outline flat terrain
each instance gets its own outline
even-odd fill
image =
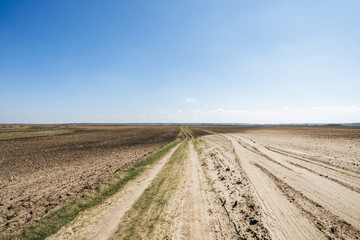
[[[179,132],[179,127],[145,126],[68,126],[6,125],[2,125],[0,131],[0,238],[20,230],[24,227],[35,223],[41,218],[95,189],[99,183],[105,181],[118,171],[133,164],[163,146],[174,140]]]
[[[244,221],[250,221],[249,232],[254,231],[253,237],[258,236],[260,228],[252,229],[251,227],[262,223],[270,237],[274,239],[324,239],[328,238],[343,239],[357,239],[360,235],[360,166],[360,128],[330,127],[241,127],[237,128],[217,127],[208,127],[201,130],[207,130],[209,134],[200,138],[202,153],[207,162],[207,171],[213,174],[213,181],[224,182],[223,186],[216,187],[219,192],[223,192],[229,210],[236,200],[238,205],[252,209],[256,209],[257,214],[253,217],[256,221],[251,224],[251,215],[245,210],[235,211],[234,216],[244,213],[240,218]],[[243,174],[250,187],[244,195],[236,195],[237,190],[243,188],[244,181],[234,179],[234,174]],[[248,204],[244,199],[247,193],[253,199]],[[239,221],[239,228],[244,224]],[[245,226],[241,232],[247,231]]]
[[[84,156],[67,162],[60,158],[64,170],[60,171],[54,163],[44,161],[39,169],[28,167],[28,176],[33,176],[33,181],[22,180],[26,187],[35,189],[38,183],[42,186],[35,195],[27,195],[30,202],[35,202],[37,197],[47,204],[52,201],[60,205],[65,205],[72,199],[78,198],[80,194],[93,191],[97,183],[104,181],[121,168],[132,166],[136,171],[137,165],[131,165],[144,155],[178,138],[159,159],[146,166],[141,173],[103,203],[85,210],[70,221],[47,239],[359,239],[360,232],[360,128],[330,126],[318,127],[251,127],[229,126],[159,127],[77,127],[73,129],[59,125],[57,135],[5,141],[8,149],[16,146],[15,142],[38,141],[34,148],[46,139],[58,142],[63,139],[82,142],[75,136],[89,136],[89,142],[80,145],[93,144],[93,156],[88,148],[70,148],[71,144],[45,155],[45,149],[38,152],[49,158],[57,153],[72,156]],[[13,166],[9,171],[4,189],[15,196],[16,182],[19,178],[11,176],[15,173],[21,175],[21,170]],[[41,173],[50,166],[62,175],[48,173],[47,178],[52,184],[43,183]],[[7,165],[24,155],[14,150],[7,159]],[[2,208],[6,214],[17,209],[21,214],[26,208],[9,208],[9,200]],[[116,136],[123,136],[128,143],[135,139],[139,144],[119,144]],[[41,204],[31,204],[32,209],[43,209]],[[52,130],[41,130],[43,134],[54,134]],[[36,169],[37,175],[31,175],[32,169]],[[68,181],[73,175],[77,181]],[[6,218],[5,223],[15,223]],[[22,223],[14,218],[19,227]],[[86,181],[77,180],[82,176]],[[8,199],[8,194],[1,197]]]

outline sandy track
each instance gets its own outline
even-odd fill
[[[349,170],[344,169],[334,166],[308,158],[304,157],[292,152],[282,150],[272,147],[267,146],[266,149],[278,154],[285,155],[283,156],[277,156],[281,158],[285,157],[286,161],[296,166],[301,167],[317,174],[324,177],[334,181],[357,192],[360,192],[360,176],[354,172]],[[261,147],[263,150],[265,149]]]
[[[215,184],[219,192],[227,193],[219,183],[223,182],[233,193],[224,196],[226,201],[230,200],[232,205],[235,199],[241,204],[253,205],[257,202],[239,202],[234,194],[240,188],[258,199],[259,205],[258,211],[262,213],[261,218],[272,238],[277,239],[356,239],[360,234],[358,223],[358,205],[360,201],[356,189],[350,189],[356,185],[345,186],[335,181],[340,179],[345,181],[349,174],[355,182],[357,177],[355,173],[335,166],[319,166],[317,161],[314,165],[321,167],[310,168],[312,163],[309,159],[301,160],[279,153],[275,153],[261,145],[239,135],[229,134],[214,134],[202,137],[204,144],[202,144],[204,149],[213,149],[207,157],[211,159],[211,155],[220,169],[226,167],[228,171],[220,172],[219,179]],[[228,182],[235,175],[241,176],[241,171],[245,171],[247,176],[251,183],[253,189],[246,189],[245,185],[237,185],[245,180]],[[244,218],[239,221],[236,220],[241,214],[229,211],[232,221],[237,224],[239,235],[245,231],[249,231],[244,223]],[[323,176],[311,169],[324,172]],[[259,234],[259,228],[253,229],[254,233]],[[251,236],[246,236],[247,239],[257,237]],[[238,167],[232,163],[237,162]],[[257,221],[259,216],[255,216]],[[304,166],[300,164],[309,164]],[[268,237],[260,237],[264,239]]]
[[[130,209],[134,202],[139,198],[146,188],[150,186],[151,182],[160,171],[178,147],[180,145],[177,145],[157,163],[153,165],[134,181],[128,184],[125,189],[124,189],[109,199],[103,204],[95,208],[86,211],[80,215],[68,225],[64,227],[56,234],[47,238],[50,239],[108,239],[115,233],[123,215],[124,215],[126,211]]]
[[[260,128],[249,129],[244,131],[239,134],[243,137],[250,139],[264,146],[272,147],[296,154],[303,157],[308,158],[315,162],[322,163],[351,171],[360,174],[360,128],[342,127],[258,127]]]
[[[247,175],[242,168],[238,158],[234,154],[230,141],[219,135],[215,135],[200,139],[199,150],[202,160],[202,166],[212,187],[212,191],[207,194],[212,195],[211,202],[211,211],[217,226],[215,226],[216,232],[216,239],[270,239],[269,231],[265,228],[262,219],[261,206],[253,195],[254,190],[249,180]]]
[[[184,195],[182,196],[182,200],[180,208],[180,214],[179,221],[174,228],[176,229],[173,239],[213,239],[210,223],[211,219],[208,213],[208,204],[206,194],[204,190],[203,184],[205,180],[202,171],[198,158],[197,153],[195,152],[193,144],[189,141],[189,157],[187,162],[185,178],[187,182],[186,182]]]
[[[330,179],[298,166],[290,164],[286,159],[286,156],[270,151],[258,144],[252,142],[243,138],[239,137],[240,140],[256,148],[263,156],[256,156],[256,154],[248,150],[244,149],[243,154],[251,155],[253,159],[255,159],[261,165],[281,179],[286,179],[286,183],[293,188],[301,192],[308,198],[319,204],[344,220],[357,228],[360,228],[360,194]],[[264,155],[279,163],[277,164],[263,157]],[[237,141],[233,141],[235,145],[239,145]],[[339,174],[333,177],[338,177]]]
[[[247,154],[247,150],[237,143],[237,141],[232,137],[228,137],[235,148],[235,152],[240,158],[243,167],[249,177],[251,182],[256,190],[258,199],[259,199],[266,214],[265,221],[271,234],[274,239],[324,239],[325,237],[320,233],[316,227],[309,222],[294,205],[291,204],[271,180],[268,176],[267,176],[257,167],[253,163],[253,159]]]
[[[248,145],[248,149],[254,152],[269,158],[274,159],[285,166],[289,168],[293,167],[302,168],[308,171],[318,175],[329,180],[331,180],[352,190],[360,193],[360,176],[354,172],[324,163],[316,161],[302,157],[300,157],[293,153],[289,153],[288,151],[282,151],[275,148],[267,147],[261,145],[245,138],[237,136],[242,142]]]

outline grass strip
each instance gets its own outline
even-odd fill
[[[47,136],[53,136],[66,134],[70,134],[74,132],[73,130],[50,130],[48,131],[27,132],[16,132],[0,133],[0,141],[3,140],[17,139],[26,138],[42,137]]]
[[[24,229],[21,234],[11,236],[10,239],[26,239],[37,240],[44,239],[60,230],[60,228],[72,221],[79,213],[91,207],[101,204],[109,197],[113,195],[125,186],[130,181],[134,179],[138,176],[145,170],[147,166],[152,164],[159,160],[168,152],[180,142],[179,138],[171,143],[163,147],[153,154],[141,161],[135,164],[129,169],[124,170],[117,173],[105,184],[101,184],[98,189],[79,199],[78,199],[45,217],[40,220],[37,224]]]
[[[166,231],[163,224],[166,220],[166,213],[163,212],[165,208],[178,187],[181,179],[184,173],[185,163],[184,163],[188,156],[188,140],[185,140],[175,152],[158,175],[154,179],[150,187],[147,188],[141,196],[134,204],[124,217],[124,221],[120,225],[113,239],[152,239],[152,234],[155,229],[161,227],[162,231]]]

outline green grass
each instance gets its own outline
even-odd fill
[[[182,126],[181,128],[180,126],[180,131],[178,135],[178,138],[184,139],[190,137],[190,134],[189,136],[187,128]]]
[[[190,137],[196,149],[198,144],[198,143],[197,139],[193,133],[189,128],[185,127],[181,127],[181,131],[185,132],[185,135],[189,137],[189,139]]]
[[[130,211],[126,213],[124,220],[120,225],[118,230],[113,238],[114,239],[152,239],[151,235],[156,227],[157,226],[161,226],[162,231],[166,231],[165,226],[162,224],[166,222],[166,217],[164,211],[164,209],[176,190],[184,173],[184,162],[188,155],[188,140],[185,140],[179,147],[172,156],[161,171],[152,182],[151,186],[147,188],[138,200],[134,204]]]
[[[186,127],[181,127],[181,130],[180,130],[185,137],[190,138],[194,138],[194,137],[190,129]]]
[[[24,229],[21,234],[11,236],[10,239],[32,239],[34,240],[43,239],[57,232],[62,227],[72,221],[81,212],[89,208],[100,204],[104,202],[104,200],[113,195],[125,186],[130,181],[136,178],[145,170],[147,166],[152,164],[159,160],[169,151],[178,144],[180,140],[176,139],[175,141],[163,147],[153,154],[134,165],[129,169],[121,171],[114,175],[110,181],[104,184],[101,184],[97,190],[90,193],[86,196],[77,200],[55,212],[43,218],[35,225]]]
[[[24,138],[40,137],[47,136],[52,136],[65,134],[69,134],[75,132],[72,130],[50,130],[48,131],[27,132],[12,132],[0,133],[0,141],[3,140],[15,139]]]

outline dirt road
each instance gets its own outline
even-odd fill
[[[317,228],[308,221],[295,206],[291,204],[271,180],[260,168],[255,165],[254,158],[247,153],[245,148],[238,144],[234,138],[228,136],[235,149],[235,153],[240,157],[243,168],[247,174],[256,191],[258,199],[261,203],[266,216],[265,221],[272,236],[276,239],[319,239],[323,238]]]
[[[186,168],[186,172],[184,180],[187,180],[181,195],[177,194],[182,200],[180,206],[179,205],[180,210],[178,222],[174,227],[175,233],[172,239],[212,239],[211,234],[210,219],[208,211],[208,204],[204,187],[205,181],[196,152],[192,143],[189,143],[189,155]]]
[[[100,205],[87,210],[49,239],[358,239],[360,235],[360,177],[358,167],[360,160],[354,149],[358,146],[360,141],[355,133],[351,141],[343,138],[342,129],[335,131],[339,137],[327,133],[328,129],[315,129],[317,134],[321,133],[322,139],[321,146],[317,145],[318,139],[302,128],[300,137],[296,136],[298,129],[291,132],[288,128],[284,134],[283,129],[272,131],[259,129],[241,132],[233,128],[230,132],[222,131],[210,131],[206,129],[182,130],[183,142],[169,152],[160,160],[120,191]],[[338,147],[330,148],[343,142],[352,151],[340,151]],[[330,157],[317,155],[314,151],[325,148]]]

